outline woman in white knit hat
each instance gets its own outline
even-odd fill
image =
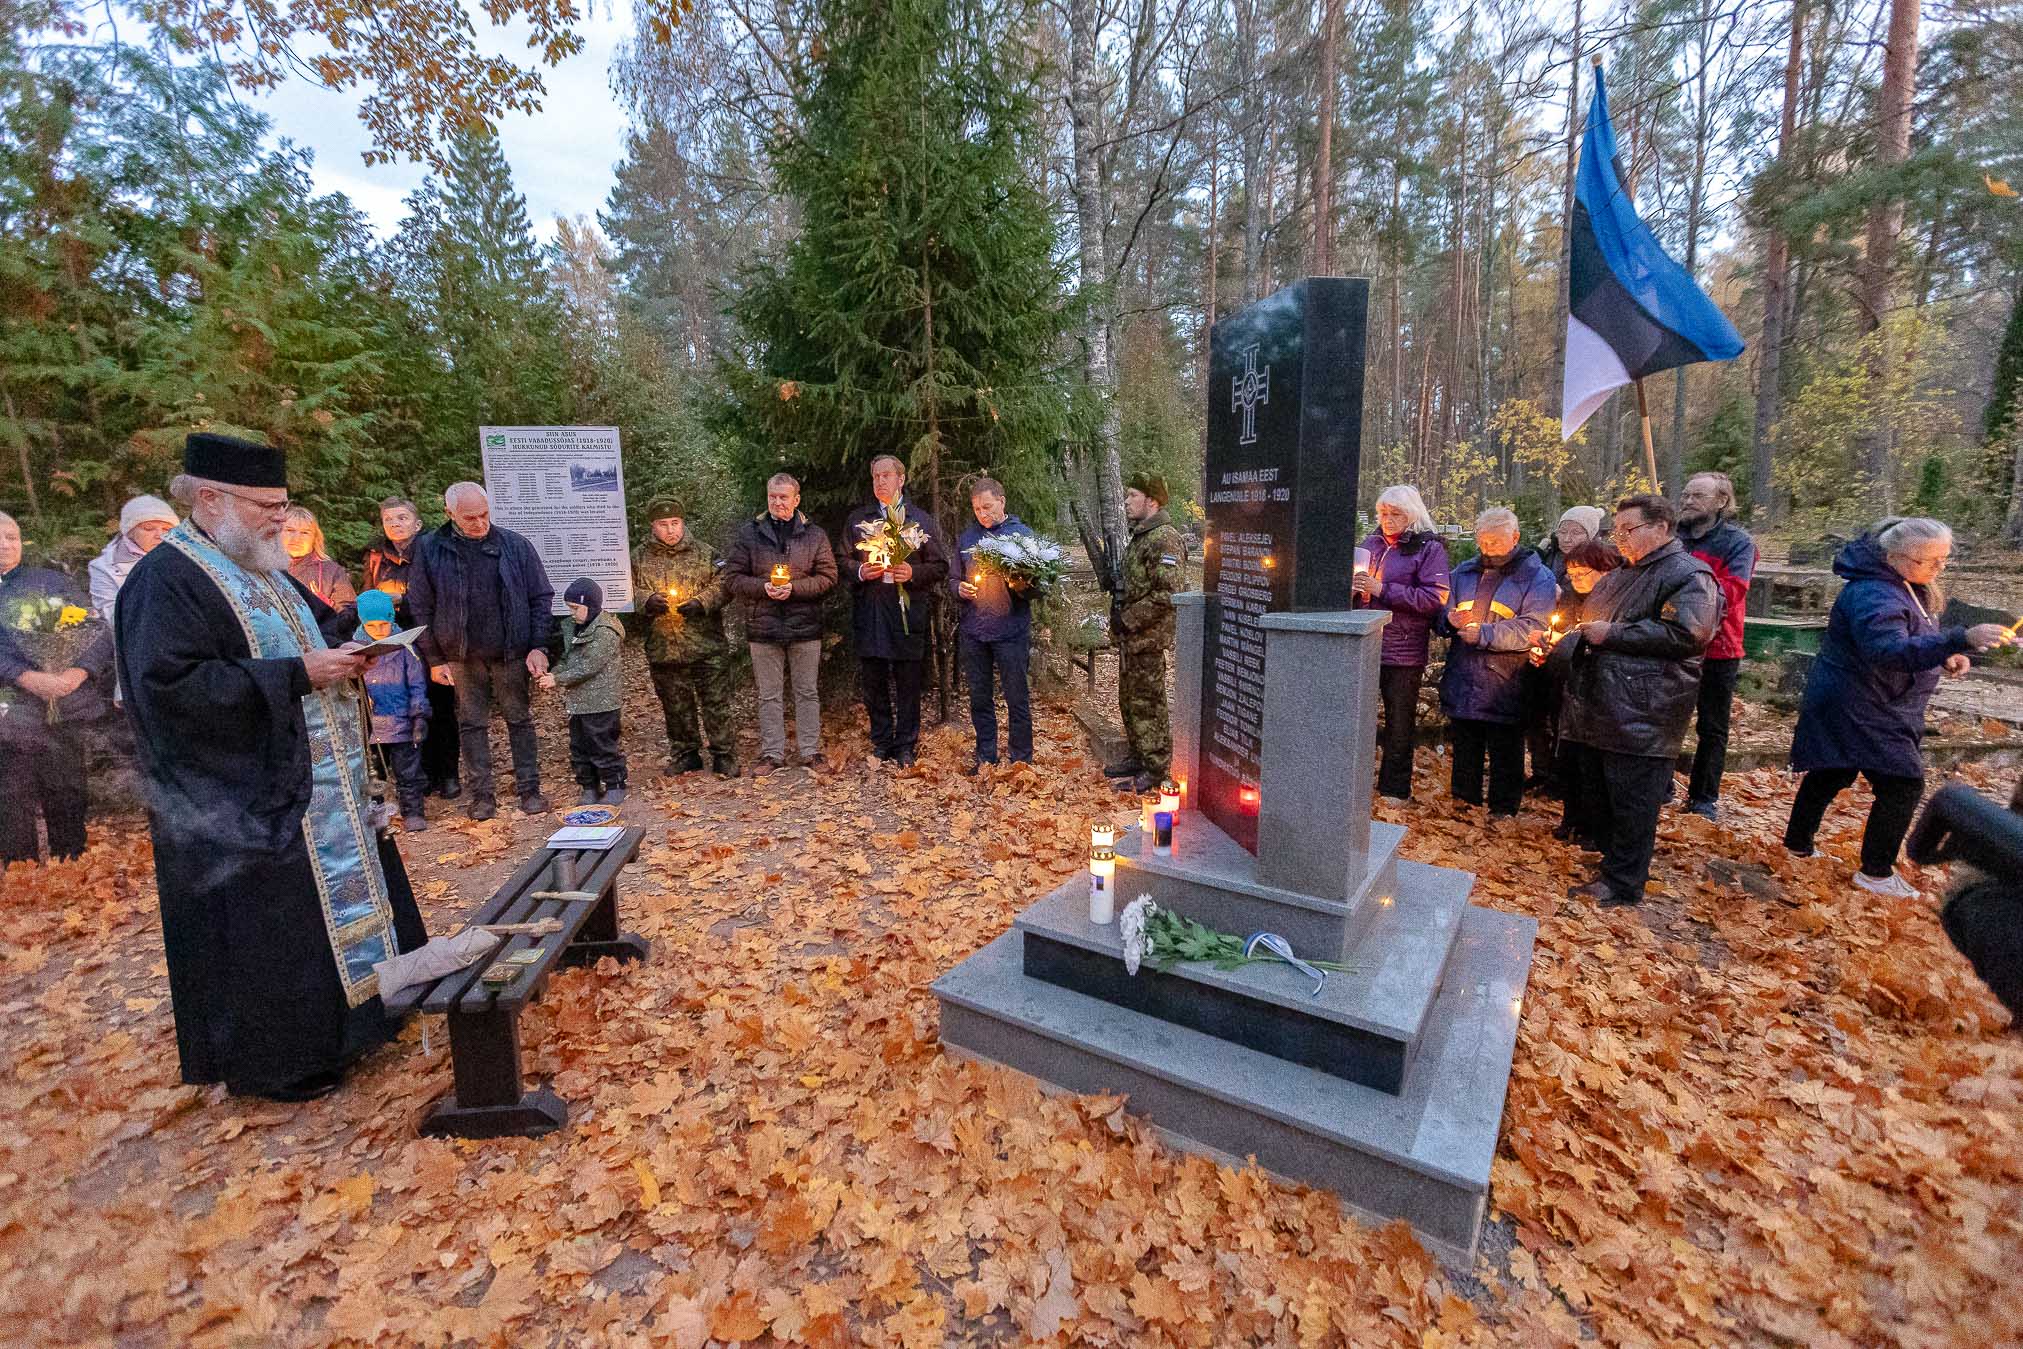
[[[96,616],[110,626],[113,622],[116,596],[127,575],[143,556],[159,544],[162,538],[180,522],[177,513],[165,502],[152,494],[132,497],[122,508],[118,533],[88,566],[91,599]]]

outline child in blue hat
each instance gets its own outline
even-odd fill
[[[427,831],[424,804],[426,782],[421,752],[429,715],[428,672],[412,649],[401,649],[368,664],[363,677],[372,705],[371,743],[377,747],[395,785],[405,832],[417,833]],[[395,605],[392,596],[375,588],[358,596],[359,641],[384,639],[394,631]]]

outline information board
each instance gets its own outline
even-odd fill
[[[555,590],[554,612],[567,612],[562,593],[573,580],[588,576],[602,587],[606,612],[630,612],[634,607],[620,435],[617,427],[486,427],[480,428],[483,471],[494,523],[526,536],[539,555]]]

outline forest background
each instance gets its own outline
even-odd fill
[[[8,0],[0,9],[0,495],[44,554],[74,557],[102,545],[127,494],[162,490],[191,427],[239,429],[280,443],[340,557],[357,555],[388,493],[424,500],[477,469],[479,424],[617,424],[634,502],[673,489],[706,534],[757,507],[762,476],[782,465],[806,477],[817,516],[839,515],[875,452],[906,455],[919,496],[956,521],[974,472],[1003,476],[1027,519],[1113,545],[1122,534],[1121,479],[1139,468],[1165,473],[1185,515],[1201,472],[1206,335],[1214,320],[1308,272],[1371,278],[1362,504],[1393,480],[1419,484],[1444,522],[1509,501],[1535,532],[1564,504],[1605,501],[1639,479],[1636,401],[1621,393],[1566,446],[1556,430],[1573,157],[1600,60],[1639,209],[1744,332],[1746,355],[1646,382],[1663,485],[1701,467],[1729,471],[1759,526],[1814,533],[1916,509],[1988,537],[2023,527],[2023,113],[2023,2],[1867,0],[1402,3],[1395,0],[702,0],[644,4],[609,76],[632,124],[615,187],[539,243],[490,125],[542,100],[540,70],[576,50],[571,0],[494,0],[485,10],[534,34],[524,65],[476,51],[472,12],[449,0],[358,7],[263,0],[159,0],[125,6]],[[356,89],[377,156],[428,161],[433,173],[385,240],[344,196],[315,194],[304,157],[234,96],[286,78]]]

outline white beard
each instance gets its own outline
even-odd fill
[[[210,528],[213,539],[227,556],[243,568],[258,573],[285,572],[289,565],[289,557],[277,531],[274,536],[263,538],[254,529],[243,524],[234,512],[226,511]]]

